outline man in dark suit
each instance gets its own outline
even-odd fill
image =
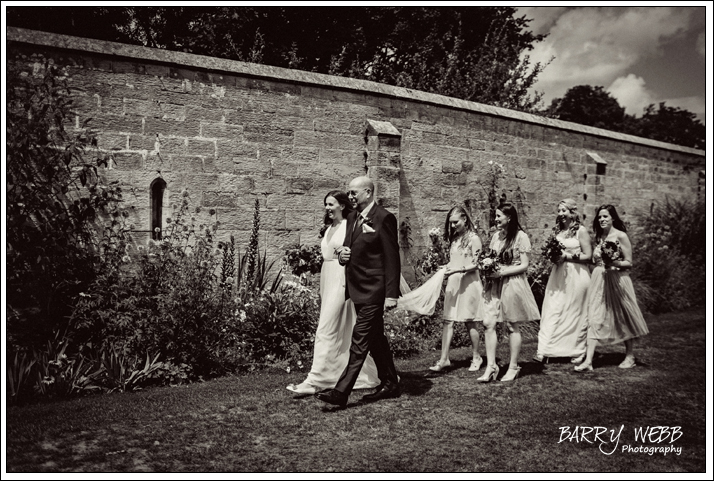
[[[358,177],[350,182],[348,196],[357,209],[348,215],[344,246],[340,248],[338,260],[341,264],[346,266],[346,296],[354,302],[357,318],[353,331],[348,364],[334,388],[316,393],[317,398],[328,403],[345,407],[350,393],[355,383],[365,359],[370,351],[375,361],[381,383],[375,393],[363,396],[362,400],[366,402],[398,397],[400,393],[397,374],[389,344],[384,332],[384,311],[395,307],[399,296],[400,262],[396,217],[374,201],[374,183],[367,177]]]

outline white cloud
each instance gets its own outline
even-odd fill
[[[586,7],[566,10],[556,21],[546,15],[538,17],[542,25],[552,24],[549,36],[543,41],[536,44],[530,55],[532,62],[546,62],[553,56],[557,57],[540,75],[535,90],[544,91],[544,100],[547,105],[552,98],[562,96],[568,88],[583,84],[597,86],[611,85],[618,77],[625,77],[629,68],[644,58],[657,55],[661,46],[668,40],[684,32],[690,22],[691,11],[687,9],[664,7],[631,8],[613,7]],[[630,88],[634,85],[630,79]]]
[[[696,49],[699,54],[703,57],[705,57],[706,47],[706,32],[702,32],[698,35],[696,43]]]
[[[532,20],[527,27],[535,34],[540,34],[547,33],[552,26],[563,13],[568,10],[568,7],[518,7],[515,17],[520,17],[524,15],[528,18]]]
[[[650,104],[655,103],[653,94],[645,86],[645,80],[641,77],[636,76],[630,73],[629,75],[615,79],[613,83],[606,89],[612,96],[616,98],[619,104],[624,107],[627,114],[641,116],[643,109]]]
[[[654,103],[656,107],[660,102],[664,102],[668,107],[676,107],[693,112],[703,123],[705,119],[706,107],[705,97],[697,96],[663,99],[658,98],[655,93],[646,88],[646,84],[644,79],[633,74],[629,74],[626,76],[617,78],[606,90],[615,98],[621,106],[625,107],[627,114],[634,115],[640,117],[646,107]]]

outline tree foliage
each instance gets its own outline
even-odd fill
[[[684,109],[667,106],[662,101],[656,109],[654,103],[645,108],[642,116],[630,133],[652,139],[700,149],[705,149],[706,130],[704,124],[696,118],[695,114]]]
[[[532,65],[526,52],[543,37],[526,30],[530,21],[524,17],[515,17],[516,9],[512,7],[299,7],[173,7],[97,7],[80,9],[69,7],[12,7],[8,9],[8,24],[84,37],[97,38],[212,56],[364,79],[515,109],[532,111],[540,101],[540,95],[528,93],[545,65],[538,63]]]
[[[605,129],[609,129],[622,123],[626,111],[602,86],[579,85],[569,89],[563,97],[554,99],[548,111],[548,116],[558,119]]]
[[[641,117],[625,114],[625,109],[601,86],[579,85],[569,89],[562,98],[553,99],[549,108],[540,113],[549,117],[656,140],[699,149],[705,149],[706,132],[705,127],[692,112],[676,107],[670,107],[661,102],[657,108],[653,103],[645,108]]]
[[[6,221],[7,243],[7,276],[8,332],[18,336],[10,341],[25,344],[45,341],[53,330],[64,327],[74,299],[93,278],[99,253],[95,233],[96,222],[103,214],[118,213],[115,208],[121,197],[120,188],[106,184],[100,177],[98,167],[106,166],[108,159],[98,153],[90,160],[85,160],[97,141],[86,125],[76,129],[66,129],[65,124],[73,121],[68,89],[58,77],[56,69],[47,66],[43,76],[36,78],[12,68],[8,68],[7,91],[7,165],[6,170],[7,200]]]

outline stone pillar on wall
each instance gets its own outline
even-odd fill
[[[377,202],[394,214],[399,222],[400,181],[401,161],[401,134],[391,123],[384,121],[367,120],[365,127],[365,166],[367,170],[367,176],[371,178],[375,185],[375,197]]]

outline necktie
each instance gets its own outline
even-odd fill
[[[355,226],[355,231],[359,229],[362,225],[363,223],[363,219],[362,214],[358,214],[357,219]]]

